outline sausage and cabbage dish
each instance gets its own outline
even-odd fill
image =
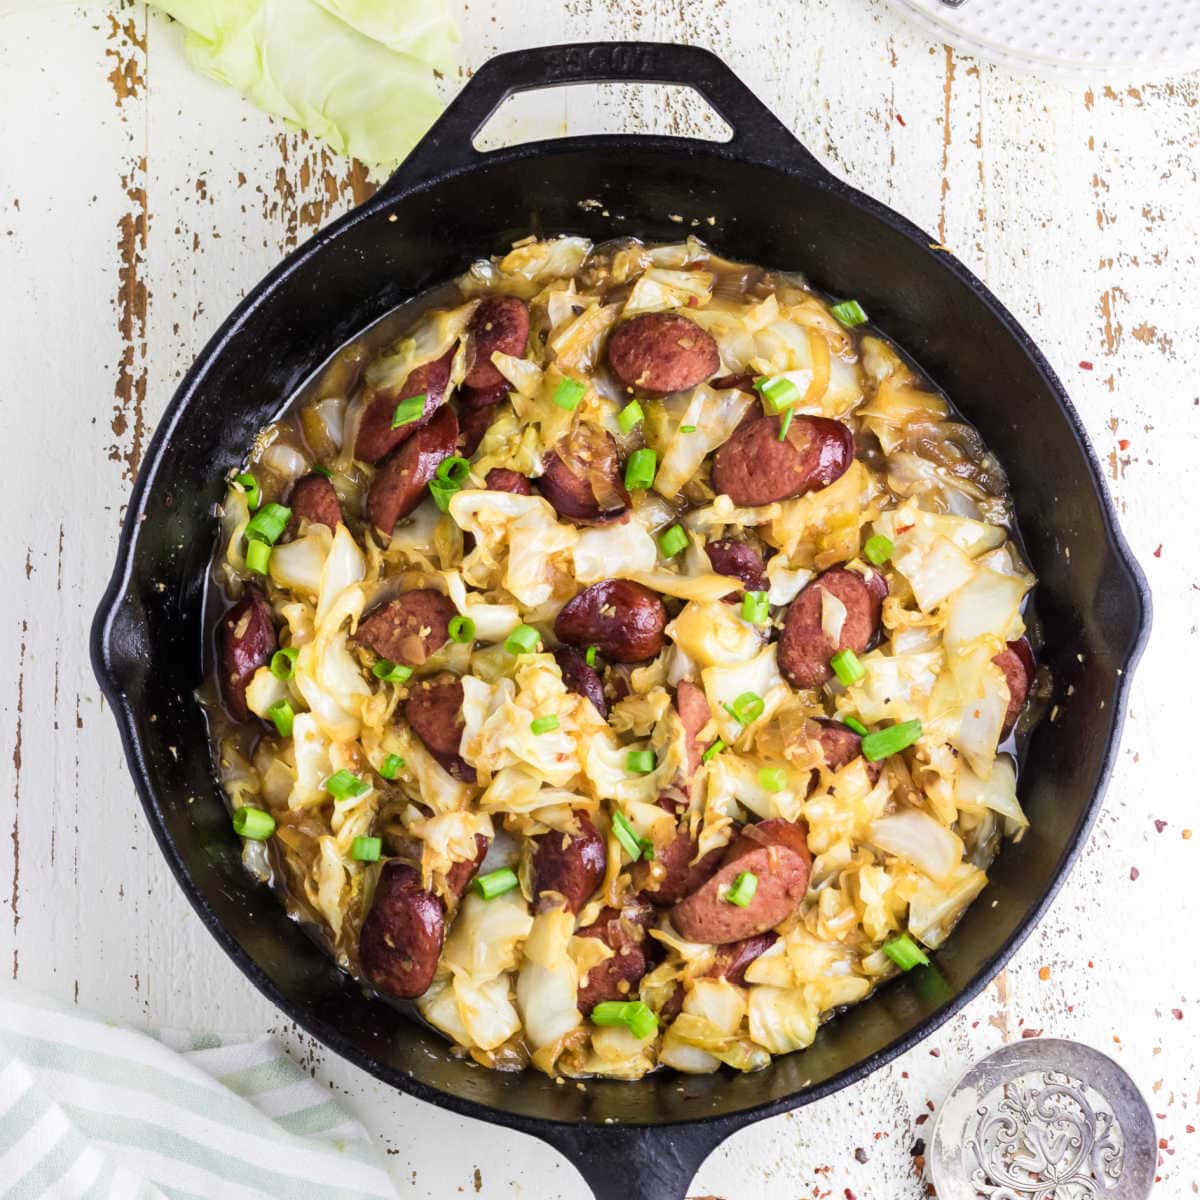
[[[682,1071],[753,1070],[812,1043],[821,1022],[903,969],[922,968],[981,890],[1001,840],[1024,832],[1010,735],[1037,680],[1022,613],[1033,579],[1013,539],[1005,476],[977,435],[848,301],[832,303],[793,276],[723,260],[696,240],[656,246],[565,238],[525,241],[400,314],[386,344],[352,346],[256,443],[224,498],[214,580],[220,591],[212,724],[218,768],[249,869],[278,887],[294,916],[314,928],[339,964],[381,995],[404,1001],[463,1052],[488,1067],[636,1079],[662,1065]]]

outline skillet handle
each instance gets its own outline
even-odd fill
[[[569,44],[514,51],[491,58],[475,74],[379,192],[384,196],[484,162],[490,155],[474,148],[473,139],[506,98],[516,93],[578,83],[649,82],[690,86],[703,96],[733,130],[730,142],[703,142],[706,152],[804,173],[824,181],[833,178],[719,57],[702,47],[667,43],[635,42],[598,42]]]

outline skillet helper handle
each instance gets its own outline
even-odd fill
[[[383,195],[483,162],[489,155],[474,148],[473,139],[508,96],[521,92],[582,83],[642,82],[689,86],[701,94],[733,130],[730,142],[703,142],[709,152],[800,172],[824,180],[833,178],[722,60],[704,48],[680,44],[641,42],[594,42],[525,49],[496,56],[483,64],[380,191]]]

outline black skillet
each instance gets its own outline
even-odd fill
[[[203,922],[253,983],[285,1013],[338,1053],[381,1079],[431,1103],[541,1137],[569,1157],[602,1200],[675,1200],[709,1152],[732,1132],[764,1117],[807,1104],[864,1077],[930,1033],[983,989],[1044,912],[1088,833],[1115,753],[1130,675],[1150,625],[1149,591],[1117,527],[1093,452],[1063,388],[1024,330],[969,271],[907,220],[833,178],[718,59],[701,48],[616,42],[554,47],[502,55],[485,64],[378,195],[295,251],[252,292],[214,336],[184,380],[156,432],[131,498],[113,576],[93,627],[92,655],[98,679],[116,715],[131,772],[162,851]],[[491,1073],[452,1057],[442,1039],[361,992],[246,874],[213,773],[199,703],[205,574],[216,531],[211,508],[256,433],[331,353],[397,304],[531,232],[673,240],[692,229],[727,257],[803,272],[818,287],[860,300],[870,314],[953,398],[1007,467],[1028,555],[1041,581],[1036,598],[1059,710],[1035,729],[1025,749],[1021,795],[1033,824],[1028,838],[1002,852],[987,889],[936,957],[937,972],[905,977],[823,1027],[814,1045],[753,1075],[654,1076],[640,1082],[592,1081],[582,1090],[537,1075]],[[685,84],[698,90],[734,130],[729,143],[646,136],[575,137],[480,153],[471,139],[503,100],[514,92],[569,83],[625,80]]]

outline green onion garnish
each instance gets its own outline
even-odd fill
[[[272,552],[272,546],[262,541],[250,541],[247,545],[245,557],[245,563],[247,568],[265,576],[268,572],[270,559]]]
[[[434,477],[429,483],[429,491],[440,511],[447,512],[451,498],[466,485],[470,474],[470,463],[462,456],[452,456],[443,460],[438,466]]]
[[[412,667],[395,663],[390,660],[381,659],[372,666],[372,674],[384,682],[400,685],[408,681],[414,672]]]
[[[281,505],[272,503],[264,506],[250,519],[245,530],[245,537],[251,541],[259,541],[272,546],[283,533],[292,515],[291,509]]]
[[[765,405],[769,412],[777,414],[790,407],[803,399],[802,394],[794,383],[786,378],[778,377],[776,378],[762,378],[756,381],[754,385],[762,397]]]
[[[552,732],[558,730],[560,725],[559,719],[554,715],[548,715],[536,718],[530,723],[530,729],[533,734],[540,735]]]
[[[642,855],[642,842],[633,827],[623,813],[618,810],[614,811],[612,824],[613,832],[622,847],[634,862],[638,861]]]
[[[520,624],[508,636],[504,643],[505,650],[515,655],[536,652],[539,643],[540,637],[537,630],[527,624]]]
[[[649,488],[653,482],[657,466],[657,456],[655,451],[651,449],[640,449],[633,452],[627,461],[624,480],[627,491]]]
[[[293,677],[295,669],[295,663],[298,656],[298,649],[293,647],[287,647],[277,651],[270,660],[270,671],[278,680],[286,682]]]
[[[834,654],[830,660],[830,665],[840,682],[847,687],[851,687],[861,681],[866,676],[866,670],[852,649],[843,649]]]
[[[864,757],[869,761],[879,761],[912,745],[922,736],[922,723],[914,719],[862,736],[861,749]]]
[[[762,715],[764,708],[764,700],[754,692],[747,692],[741,694],[730,704],[723,704],[722,707],[737,721],[743,725],[748,725]]]
[[[585,384],[574,379],[564,377],[558,384],[552,398],[555,405],[567,411],[572,411],[576,409],[586,390]]]
[[[880,566],[889,560],[894,550],[894,546],[891,540],[882,535],[876,534],[869,538],[865,543],[863,552],[865,557],[874,565]]]
[[[670,526],[657,540],[661,555],[665,558],[670,558],[677,554],[688,546],[688,537],[685,531],[678,524]]]
[[[785,441],[793,418],[793,410],[789,408],[785,410],[781,420],[779,433],[776,439],[780,442]]]
[[[380,766],[378,772],[382,778],[391,781],[395,779],[400,771],[406,764],[406,760],[402,757],[393,753],[387,755]]]
[[[401,400],[396,406],[391,424],[393,429],[409,424],[421,418],[427,401],[427,394],[424,393]]]
[[[593,645],[588,647],[585,653],[585,660],[588,666],[595,668],[597,657],[597,647]]]
[[[270,813],[254,807],[240,807],[232,814],[232,826],[237,835],[251,840],[262,841],[270,837],[276,828],[276,822]]]
[[[757,777],[759,784],[766,792],[773,793],[783,790],[787,784],[787,776],[785,770],[777,767],[771,768],[764,767],[758,770]]]
[[[860,736],[865,736],[868,732],[867,727],[859,720],[852,716],[844,718],[844,724],[854,732]]]
[[[360,796],[370,789],[370,785],[346,769],[340,769],[328,778],[324,784],[324,789],[338,801],[342,802]]]
[[[725,749],[725,744],[722,739],[718,738],[702,753],[701,758],[703,764],[708,762],[719,753]]]
[[[313,473],[318,474],[328,479],[332,478],[332,472],[329,468],[319,464],[314,464],[311,469]]]
[[[648,774],[653,772],[656,767],[655,755],[652,750],[628,751],[626,762],[627,770],[636,774]]]
[[[619,427],[622,433],[627,435],[638,425],[644,421],[644,412],[639,403],[635,399],[625,406],[619,413],[617,418]]]
[[[601,1026],[610,1026],[623,1025],[636,1037],[642,1040],[655,1035],[658,1029],[658,1021],[653,1011],[643,1001],[603,1001],[593,1008],[590,1017],[593,1024]]]
[[[697,431],[697,426],[693,424],[680,425],[678,432],[683,433],[693,433]]]
[[[287,699],[280,699],[268,707],[266,716],[274,724],[278,733],[282,737],[292,737],[295,712]]]
[[[743,597],[742,608],[742,618],[752,624],[758,625],[763,624],[769,619],[769,612],[768,593],[764,591],[747,591]]]
[[[356,861],[367,862],[374,862],[380,859],[382,851],[382,841],[380,837],[358,836],[353,839],[351,847],[351,858]]]
[[[477,877],[473,881],[472,886],[483,899],[490,900],[515,889],[519,884],[518,877],[512,869],[505,867]]]
[[[747,907],[755,895],[758,883],[757,876],[751,872],[741,872],[736,878],[725,897],[728,902],[742,908]]]
[[[252,512],[258,509],[261,503],[261,488],[255,476],[250,473],[244,473],[236,476],[235,482],[241,487],[246,496],[248,507]]]
[[[448,633],[451,640],[458,644],[469,644],[475,641],[476,628],[474,620],[468,617],[458,615],[450,620],[448,624]]]
[[[904,933],[886,942],[882,947],[883,952],[904,971],[910,970],[914,967],[920,965],[925,966],[929,965],[929,959],[908,933]]]
[[[832,306],[830,310],[833,316],[846,328],[854,328],[867,322],[868,318],[865,312],[856,300],[846,300]]]

